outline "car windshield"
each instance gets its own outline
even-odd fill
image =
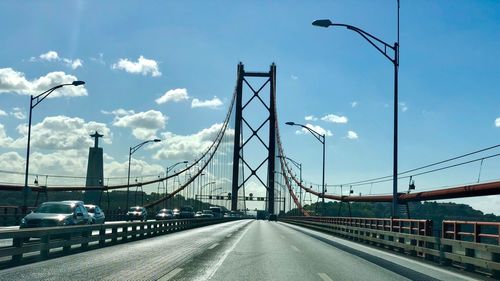
[[[139,207],[130,207],[129,210],[131,212],[139,212],[143,210]]]
[[[211,214],[214,213],[210,210],[204,210],[203,213],[206,214]]]
[[[94,213],[95,212],[95,208],[93,207],[86,207],[86,208],[89,213]]]
[[[69,214],[73,212],[71,205],[65,204],[43,204],[37,209],[36,209],[35,213],[50,213],[65,214]]]

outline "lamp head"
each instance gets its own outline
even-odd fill
[[[333,23],[328,19],[323,19],[319,20],[316,20],[312,22],[312,25],[320,27],[322,27],[326,28],[332,25]]]
[[[181,163],[187,164],[188,162],[189,161],[184,161]]]
[[[288,125],[293,126],[296,124],[293,122],[286,122],[285,124]]]
[[[157,142],[161,142],[161,139],[155,139],[152,141]]]
[[[83,81],[73,81],[72,84],[74,86],[84,85],[86,83]]]

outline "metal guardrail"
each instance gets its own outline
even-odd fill
[[[367,228],[362,224],[354,225],[343,223],[338,223],[333,220],[328,221],[312,220],[306,217],[283,217],[278,220],[285,222],[328,233],[356,241],[367,243],[388,249],[415,256],[419,256],[425,259],[446,265],[450,265],[462,267],[469,271],[474,271],[484,274],[488,274],[495,278],[500,278],[500,246],[466,241],[462,241],[451,239],[393,231],[381,229],[380,223],[376,224],[367,224]]]
[[[432,232],[433,222],[430,220],[406,219],[365,218],[351,217],[295,217],[303,220],[320,222],[334,224],[358,227],[365,228],[376,229],[393,232],[415,234],[427,236],[431,236]]]
[[[465,221],[442,221],[442,238],[444,238],[456,240],[469,241],[477,243],[488,243],[498,245],[500,245],[500,222],[487,222]]]
[[[240,218],[204,219],[186,219],[144,222],[120,223],[91,225],[56,227],[32,228],[17,230],[8,230],[0,232],[0,239],[8,239],[12,242],[0,248],[0,267],[6,267],[18,264],[25,259],[25,255],[29,254],[29,258],[44,259],[54,255],[68,254],[77,250],[85,250],[132,241],[139,239],[152,237],[203,226],[237,220]],[[27,238],[40,238],[34,241],[26,242]]]

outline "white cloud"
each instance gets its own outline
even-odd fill
[[[0,124],[0,147],[9,147],[13,141],[14,140],[6,135],[5,129],[3,124]]]
[[[109,111],[101,110],[101,114],[102,113],[106,115],[118,115],[116,116],[130,115],[135,113],[134,110],[127,110],[120,108],[112,111]]]
[[[101,64],[103,65],[107,64],[106,63],[103,58],[104,54],[103,56],[103,53],[99,53],[97,58],[95,57],[90,57],[90,60]]]
[[[352,108],[356,107],[358,104],[358,102],[356,101],[354,101],[350,103]]]
[[[332,114],[328,114],[321,118],[321,120],[328,122],[335,123],[346,123],[348,122],[348,118],[344,116],[340,116]]]
[[[496,127],[500,127],[500,117],[495,120],[495,125]]]
[[[123,115],[116,114],[113,123],[114,126],[119,127],[130,128],[132,129],[132,133],[137,139],[144,140],[150,139],[156,137],[156,132],[160,129],[164,128],[167,121],[168,117],[164,115],[160,112],[155,110],[149,110],[149,111]],[[118,110],[117,112],[121,113],[128,112],[123,110]]]
[[[167,91],[164,95],[154,101],[158,104],[163,104],[171,101],[174,102],[178,102],[186,100],[190,99],[189,98],[188,93],[186,88],[175,88],[177,89],[172,89]]]
[[[7,116],[8,114],[4,111],[0,109],[0,116]]]
[[[145,58],[141,55],[136,62],[131,61],[127,58],[121,59],[116,63],[112,65],[112,69],[119,69],[124,70],[129,73],[146,75],[151,74],[151,76],[156,77],[161,76],[161,72],[159,70],[158,63],[154,60]]]
[[[333,134],[330,130],[326,130],[323,128],[319,126],[313,125],[308,123],[305,126],[315,131],[321,135],[330,136],[328,137],[333,136]],[[295,133],[298,134],[310,134],[309,130],[308,130],[305,128],[301,128],[301,129],[296,131]]]
[[[191,104],[191,108],[200,108],[207,107],[205,108],[215,109],[220,108],[223,104],[223,103],[219,98],[215,97],[213,99],[202,101],[196,98],[193,99]]]
[[[83,119],[76,117],[61,116],[54,116],[46,117],[42,122],[32,125],[31,134],[31,147],[34,149],[59,150],[66,150],[70,149],[83,150],[87,151],[89,147],[93,146],[93,140],[89,135],[97,131],[105,136],[101,139],[106,143],[111,144],[111,131],[105,124],[92,121],[87,122]],[[22,124],[17,127],[17,132],[23,136],[12,143],[12,148],[22,148],[26,146],[27,130],[28,132],[27,124]]]
[[[14,116],[17,119],[21,120],[26,119],[26,115],[22,110],[21,108],[15,107],[14,107],[12,112],[10,112],[10,115]]]
[[[66,65],[70,67],[74,70],[78,68],[83,66],[83,64],[82,60],[78,59],[73,60],[65,58],[65,59],[62,60],[66,63]]]
[[[402,112],[406,112],[408,109],[407,105],[405,104],[407,103],[402,102],[400,103],[399,104]]]
[[[0,93],[6,93],[10,92],[27,95],[32,94],[39,94],[55,86],[62,84],[71,83],[74,81],[78,80],[77,77],[65,73],[60,71],[56,72],[51,72],[43,76],[30,81],[25,78],[24,73],[16,71],[11,68],[0,68]],[[69,97],[82,96],[88,96],[87,89],[83,86],[66,86],[54,91],[48,98],[51,98],[65,96]]]
[[[308,115],[307,117],[306,115],[304,119],[307,121],[317,121],[318,119],[318,118],[312,115]]]
[[[40,60],[49,61],[53,61],[62,62],[67,66],[73,69],[74,70],[78,68],[83,66],[83,62],[82,60],[78,58],[76,59],[72,59],[60,57],[59,56],[57,52],[52,50],[40,55],[39,58]],[[38,61],[35,57],[31,57],[29,61],[34,62]]]
[[[358,134],[356,132],[352,131],[348,131],[347,136],[348,139],[358,139]]]
[[[43,60],[51,61],[55,60],[59,60],[59,57],[57,52],[53,51],[47,51],[49,52],[40,55],[39,58]]]
[[[158,144],[161,147],[154,156],[155,159],[174,159],[180,161],[194,159],[206,151],[215,139],[223,124],[215,124],[210,127],[202,130],[194,134],[185,136],[180,135],[176,135],[170,132],[162,133],[162,142]],[[229,131],[225,133],[229,135],[229,136],[234,135],[234,131]],[[233,138],[228,138],[226,139],[230,140]]]

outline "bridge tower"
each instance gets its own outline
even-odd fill
[[[274,63],[270,66],[269,72],[245,72],[243,63],[239,63],[237,71],[237,79],[235,107],[234,140],[233,162],[231,205],[231,210],[236,211],[238,200],[238,191],[250,178],[254,177],[266,188],[267,196],[267,211],[272,214],[275,210],[274,206],[275,200],[275,168],[277,152],[276,141],[276,104],[275,100],[276,92],[276,67]],[[267,153],[262,161],[256,167],[252,167],[243,157],[243,150],[252,141],[261,145]],[[255,129],[243,112],[252,104],[258,103],[265,107],[267,118],[261,123]],[[266,124],[268,128],[268,143],[264,141],[259,133],[265,131]],[[262,173],[258,173],[259,169],[266,166],[267,163],[267,179],[262,179]],[[269,103],[264,102],[265,98],[263,89],[268,86],[269,90]],[[249,97],[243,105],[244,89],[249,89]],[[243,137],[243,126],[250,128],[249,136]],[[243,171],[239,170],[241,164],[249,170],[249,175],[243,175]],[[255,79],[262,84],[258,87],[254,87]],[[249,82],[251,78],[253,83]]]

